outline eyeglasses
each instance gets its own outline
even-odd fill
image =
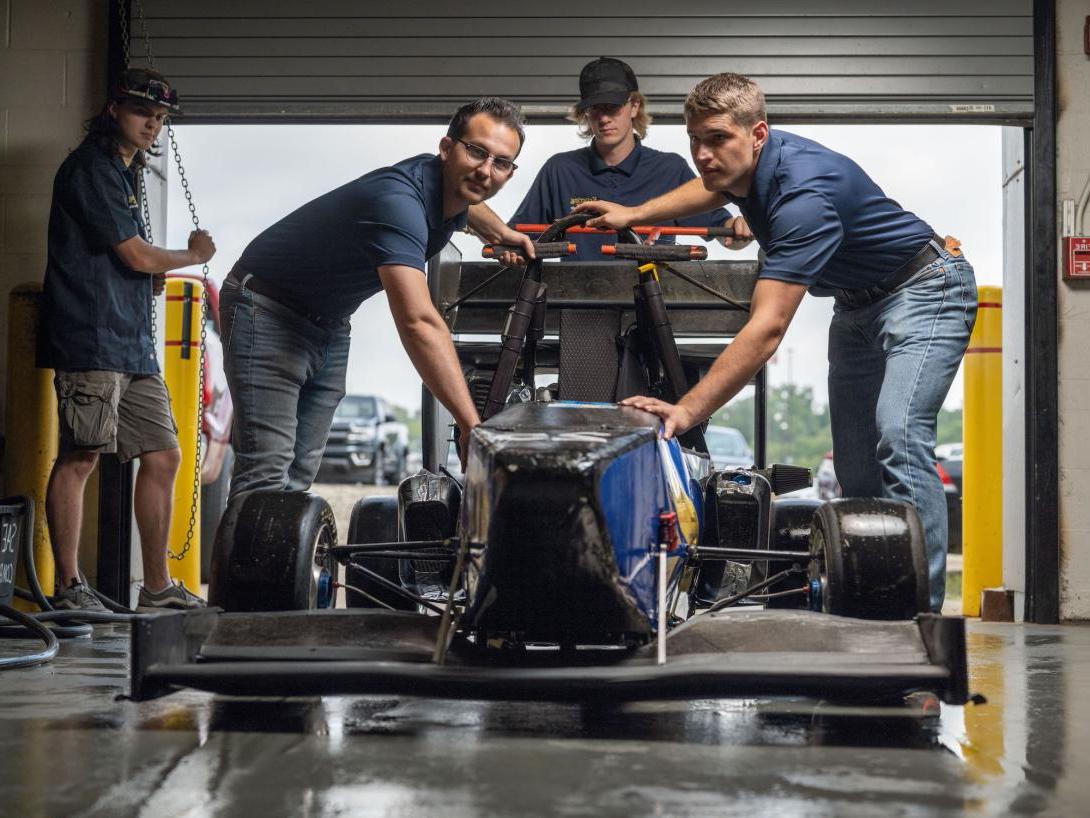
[[[479,145],[454,137],[453,139],[463,145],[469,157],[478,164],[483,164],[490,159],[492,160],[492,174],[499,176],[509,175],[518,167],[512,160],[492,154]]]

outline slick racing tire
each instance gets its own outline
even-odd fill
[[[348,537],[349,545],[398,541],[398,502],[396,496],[370,496],[358,500],[351,513]],[[350,564],[346,568],[346,585],[356,588],[398,610],[416,611],[416,605],[409,600],[384,587]],[[360,564],[390,581],[401,585],[398,560],[357,556],[351,561]],[[350,588],[346,588],[346,605],[350,608],[379,608],[384,607]]]
[[[811,525],[815,513],[822,503],[819,499],[787,497],[772,499],[769,544],[771,550],[804,552],[809,550]],[[796,563],[792,560],[764,563],[754,562],[751,575],[751,582],[759,582],[767,577],[790,568]],[[797,609],[807,607],[807,597],[803,592],[785,596],[769,598],[765,603],[766,608]],[[783,578],[769,587],[766,592],[773,593],[802,588],[806,580],[798,574]],[[800,561],[800,568],[807,567]]]
[[[231,611],[266,611],[307,610],[334,606],[335,594],[333,583],[336,579],[338,565],[329,548],[337,543],[336,524],[332,510],[324,499],[308,492],[255,491],[237,497],[229,504],[218,531],[212,557],[209,603]]]
[[[910,619],[929,610],[928,574],[922,526],[915,508],[909,503],[879,498],[845,498],[828,501],[818,509],[811,524],[809,572],[811,607],[835,615],[867,619],[888,620]]]

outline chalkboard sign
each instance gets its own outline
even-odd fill
[[[32,522],[32,516],[27,513],[32,507],[32,500],[24,497],[13,497],[0,500],[0,603],[11,605],[13,596],[16,567],[23,536]]]

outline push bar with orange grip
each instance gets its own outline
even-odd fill
[[[644,235],[656,234],[662,236],[692,236],[714,238],[735,236],[732,228],[720,226],[716,227],[645,226],[636,226],[628,228],[637,234]],[[566,227],[565,233],[582,233],[615,234],[617,230],[580,226]],[[516,224],[514,229],[523,233],[542,233],[552,225],[544,224]]]
[[[570,255],[576,253],[576,244],[558,240],[557,242],[550,242],[534,243],[535,257],[539,259],[550,258],[556,258]],[[481,255],[485,258],[497,258],[505,252],[512,252],[520,255],[524,252],[521,246],[514,245],[488,244],[483,247]]]
[[[602,254],[619,258],[648,262],[664,261],[703,260],[707,258],[707,251],[705,247],[693,245],[654,245],[632,244],[619,244],[615,245],[603,245],[600,249]]]

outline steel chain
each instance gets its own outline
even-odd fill
[[[145,175],[148,171],[148,167],[141,167],[137,175],[137,194],[141,202],[146,241],[150,244],[154,244],[150,208],[148,201],[147,190]],[[125,69],[129,69],[131,60],[129,43],[130,37],[126,4],[124,0],[120,0],[118,7],[120,36],[123,53],[123,65]],[[157,344],[156,336],[157,326],[157,297],[153,294],[151,299],[150,318],[150,330],[152,349],[156,348]]]
[[[185,540],[180,554],[176,554],[168,547],[169,559],[183,560],[191,548],[195,531],[204,445],[204,438],[200,431],[203,425],[205,387],[206,383],[205,368],[207,332],[207,311],[209,266],[205,262],[202,266],[202,280],[204,289],[200,302],[200,352],[197,403],[198,433],[190,511]],[[199,220],[180,155],[172,123],[168,118],[166,127],[169,142],[194,228],[200,230]],[[155,69],[155,62],[152,55],[149,31],[141,0],[133,0],[133,5],[140,23],[145,46],[145,59],[150,69]],[[126,69],[129,65],[129,33],[126,16],[126,0],[119,0],[119,19]],[[153,243],[150,209],[146,195],[142,195],[145,226],[149,243]],[[152,298],[153,344],[156,318],[156,300]],[[141,194],[146,192],[143,173],[147,171],[146,167],[140,174]]]

